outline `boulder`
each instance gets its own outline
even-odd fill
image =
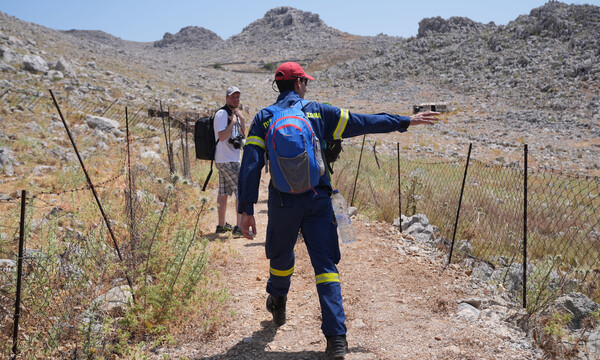
[[[30,72],[35,73],[45,73],[49,70],[49,66],[47,62],[41,57],[37,55],[25,55],[22,60],[22,64],[24,69]]]
[[[1,147],[3,148],[0,148],[0,172],[2,172],[6,175],[9,176],[13,176],[14,174],[13,164],[15,160],[12,154],[12,151],[5,147]]]
[[[126,308],[132,304],[132,297],[131,288],[127,285],[123,285],[111,289],[106,293],[100,296],[93,301],[98,306],[100,310],[108,314],[123,313]]]
[[[3,167],[14,161],[14,157],[12,155],[12,151],[9,149],[5,147],[0,147],[0,167]]]
[[[160,159],[160,155],[157,152],[149,150],[150,151],[146,151],[140,154],[140,158],[143,159]]]
[[[48,79],[49,78],[54,81],[64,79],[64,75],[62,72],[55,70],[51,70],[47,72]]]
[[[479,317],[481,311],[476,308],[470,304],[468,303],[463,302],[458,305],[458,309],[457,316],[460,320],[461,319],[472,322],[476,321]]]
[[[429,225],[429,221],[427,217],[423,214],[417,214],[408,218],[404,217],[402,219],[402,231],[408,231],[409,228],[415,224],[419,224],[423,229]]]
[[[19,55],[9,47],[8,47],[4,45],[0,45],[0,60],[2,60],[7,63],[11,63],[16,62],[19,60]]]
[[[113,135],[117,136],[123,136],[124,134],[120,129],[120,125],[117,121],[107,118],[91,115],[86,116],[86,124],[91,128],[102,132],[115,134]]]
[[[580,354],[580,359],[600,359],[600,328],[596,328],[590,333],[586,342],[585,349],[585,355]]]
[[[558,298],[554,304],[557,309],[561,309],[571,314],[572,314],[572,319],[568,326],[572,329],[580,329],[582,326],[582,321],[594,311],[600,307],[600,305],[589,298],[585,295],[577,292],[573,292]]]
[[[55,62],[52,66],[52,69],[62,72],[64,74],[71,75],[71,76],[75,74],[71,64],[66,60],[63,58],[61,58]]]
[[[45,174],[50,173],[56,169],[52,166],[44,165],[38,165],[32,170],[32,174],[35,176],[41,176]]]

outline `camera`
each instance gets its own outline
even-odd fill
[[[244,136],[242,135],[237,135],[237,136],[230,138],[229,138],[228,142],[233,145],[234,148],[237,149],[241,148],[244,144]]]

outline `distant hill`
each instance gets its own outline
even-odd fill
[[[127,41],[120,38],[99,30],[80,30],[72,29],[70,30],[63,30],[59,32],[61,32],[82,39],[86,40],[93,41],[103,44],[117,47],[124,46],[131,43],[136,43],[131,41]]]
[[[161,40],[154,42],[154,47],[165,48],[169,47],[188,48],[192,48],[209,49],[214,47],[223,43],[223,39],[211,30],[196,26],[189,26],[182,28],[177,34],[166,33]]]
[[[268,11],[263,18],[257,20],[246,26],[240,34],[233,36],[227,41],[232,44],[236,44],[254,46],[272,46],[283,45],[295,49],[323,47],[347,34],[326,25],[320,18],[318,14],[303,11],[290,7],[279,7]]]

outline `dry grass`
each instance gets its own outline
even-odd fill
[[[577,281],[577,287],[594,299],[600,299],[597,287],[593,286],[592,272],[599,264],[599,237],[594,230],[598,224],[597,211],[600,207],[600,179],[591,177],[579,177],[533,169],[529,174],[528,189],[528,262],[539,265],[529,278],[531,290],[530,301],[532,311],[545,304],[556,295],[573,287],[573,281]],[[469,240],[473,246],[473,256],[500,264],[506,261],[510,264],[522,262],[523,222],[523,173],[520,169],[492,165],[473,160],[470,164],[461,207],[456,240]],[[403,157],[400,161],[402,213],[409,216],[415,213],[423,213],[438,227],[445,238],[451,239],[458,203],[465,163],[433,160],[409,161]],[[370,218],[390,222],[398,216],[398,165],[395,156],[377,155],[380,168],[367,141],[362,158],[356,188],[354,189],[360,149],[346,146],[341,159],[335,165],[334,184],[350,203],[354,197],[354,205]],[[550,272],[554,272],[559,278],[552,291],[545,290],[551,282]],[[549,255],[553,261],[546,262]]]
[[[108,231],[78,163],[65,164],[62,160],[48,156],[47,147],[59,146],[72,150],[65,138],[46,132],[51,120],[41,115],[36,123],[42,128],[40,137],[35,130],[30,136],[20,131],[23,121],[31,121],[32,113],[9,114],[1,129],[7,134],[18,134],[16,141],[0,144],[11,148],[25,175],[0,183],[0,193],[19,195],[19,189],[27,189],[30,200],[27,205],[26,249],[35,249],[37,255],[26,260],[22,302],[23,308],[19,347],[22,353],[32,357],[94,356],[117,354],[127,358],[137,346],[132,341],[170,341],[168,334],[182,332],[191,327],[198,337],[210,336],[222,321],[230,317],[220,309],[227,293],[214,287],[216,274],[211,270],[211,260],[223,250],[218,248],[208,249],[201,240],[206,213],[211,207],[191,181],[170,176],[163,160],[140,160],[139,154],[152,144],[151,132],[133,128],[132,159],[137,195],[150,194],[136,201],[134,228],[130,220],[125,146],[122,142],[102,151],[89,152],[84,161],[110,223],[123,258],[119,260],[113,240]],[[125,312],[99,315],[101,329],[91,330],[84,321],[84,314],[96,298],[116,285],[126,284],[127,274],[135,285],[136,305]],[[17,258],[20,204],[18,200],[0,203],[0,258]],[[2,271],[0,278],[0,319],[3,355],[10,353],[12,325],[10,308],[14,306],[15,277]],[[94,145],[86,131],[74,133],[79,152],[84,153]],[[65,104],[63,111],[71,127],[83,123],[77,109]],[[192,178],[203,180],[208,171],[208,164],[192,163]],[[36,174],[31,170],[38,164],[57,165],[51,173]],[[162,202],[168,203],[166,215],[159,221]],[[193,237],[194,224],[199,217],[200,225]],[[151,285],[142,286],[148,277],[152,279]],[[178,153],[178,168],[183,155]],[[149,246],[149,240],[154,238],[154,246]],[[139,307],[144,302],[153,306]],[[65,271],[74,273],[65,277]]]

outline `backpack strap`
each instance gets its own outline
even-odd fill
[[[208,183],[210,179],[213,172],[213,164],[214,160],[211,160],[211,165],[210,170],[204,183],[202,189],[202,191],[205,191]]]
[[[204,183],[201,191],[205,191],[213,172],[213,167],[214,159],[212,159],[211,162],[210,166],[210,170]],[[214,127],[214,122],[216,113],[220,110],[225,110],[228,114],[229,115],[230,109],[228,109],[227,104],[216,111],[213,115],[213,120],[212,118],[213,124],[213,129]],[[215,146],[214,153],[216,153],[216,149],[217,145],[220,140],[217,135],[217,139],[215,142]],[[229,116],[228,117],[228,125],[229,123]]]

